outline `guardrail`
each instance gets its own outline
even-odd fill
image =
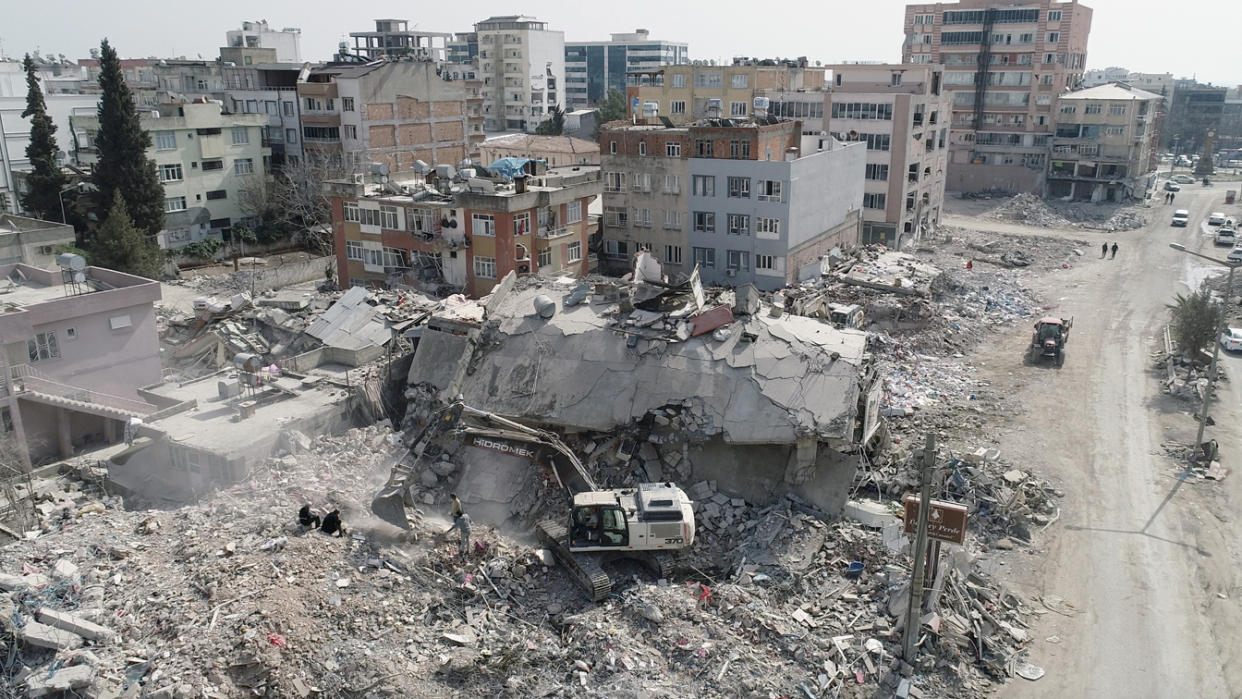
[[[16,393],[31,391],[85,403],[93,404],[139,414],[148,415],[157,411],[158,406],[139,400],[116,396],[59,382],[44,375],[28,365],[23,364],[10,367],[10,377]]]

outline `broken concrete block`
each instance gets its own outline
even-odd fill
[[[68,559],[63,558],[54,563],[52,574],[53,578],[57,580],[75,580],[79,574],[79,570],[78,566]]]
[[[691,499],[696,501],[709,499],[712,495],[713,491],[707,481],[701,481],[691,486],[687,492],[687,494]]]
[[[843,516],[856,521],[870,528],[882,528],[894,522],[896,518],[890,510],[882,503],[867,500],[861,501],[852,500],[847,502],[843,509]]]
[[[74,633],[29,620],[21,630],[22,639],[26,644],[37,647],[58,650],[70,650],[80,648],[83,644],[83,638]]]
[[[432,464],[430,468],[437,476],[446,477],[452,474],[456,469],[456,465],[452,461],[442,460]]]
[[[53,671],[42,669],[33,673],[26,679],[27,697],[38,697],[47,696],[84,688],[90,685],[95,676],[95,668],[89,665],[78,665]]]
[[[420,475],[420,483],[425,487],[430,488],[435,487],[438,483],[439,479],[436,473],[430,469],[424,469]]]
[[[48,577],[38,574],[33,574],[21,576],[0,573],[0,590],[7,591],[17,591],[44,586],[50,582]]]
[[[116,632],[111,629],[89,621],[79,616],[45,607],[40,609],[37,616],[39,621],[52,627],[73,633],[96,642],[107,643],[115,640]]]
[[[553,552],[547,549],[539,549],[534,553],[542,565],[550,567],[555,564],[555,558]]]

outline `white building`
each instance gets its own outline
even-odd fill
[[[287,27],[278,31],[270,28],[266,20],[256,22],[244,21],[240,30],[231,30],[226,33],[226,47],[255,49],[262,48],[276,50],[276,63],[302,63],[300,47],[301,29]]]
[[[210,237],[225,241],[235,226],[247,222],[252,215],[243,203],[248,186],[266,178],[265,160],[272,153],[262,137],[269,120],[265,114],[227,114],[216,101],[197,100],[191,103],[163,105],[158,110],[141,114],[142,127],[152,133],[152,145],[147,154],[156,163],[165,191],[165,228],[157,236],[161,248],[175,248]],[[78,135],[78,159],[84,165],[93,164],[99,157],[93,143],[99,120],[93,117],[75,117],[74,125]]]
[[[565,68],[564,32],[547,30],[547,23],[525,16],[495,16],[476,23],[475,28],[478,37],[480,74],[483,80],[484,128],[490,131],[518,130],[533,132],[553,106],[564,104]]]
[[[21,116],[26,107],[25,91],[19,96],[0,96],[0,212],[21,213],[18,188],[12,173],[31,169],[25,151],[29,144],[30,120]],[[74,150],[71,123],[75,115],[94,115],[97,110],[99,94],[45,94],[44,98],[48,112],[57,127],[55,137],[59,150],[69,154]]]

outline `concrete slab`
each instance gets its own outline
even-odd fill
[[[117,635],[115,631],[72,614],[47,608],[40,608],[37,617],[40,622],[61,630],[68,631],[94,641],[105,643],[113,641]]]
[[[77,665],[51,672],[47,669],[36,670],[26,681],[27,697],[41,697],[84,688],[91,684],[95,676],[95,668],[89,665]]]
[[[21,636],[24,643],[32,646],[57,650],[70,650],[80,648],[84,642],[83,638],[77,634],[29,620],[21,630]]]

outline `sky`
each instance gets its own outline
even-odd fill
[[[326,3],[319,0],[223,0],[165,4],[154,10],[149,0],[114,0],[86,3],[79,0],[45,0],[37,3],[6,0],[9,6],[0,25],[0,55],[19,59],[27,50],[83,58],[106,35],[122,57],[217,57],[227,30],[240,28],[241,21],[267,19],[270,25],[301,27],[304,60],[327,60],[350,31],[374,30],[373,18],[406,18],[419,29],[445,32],[470,31],[474,22],[495,14],[524,14],[537,17],[572,41],[607,41],[609,33],[648,28],[652,38],[688,42],[691,59],[729,60],[735,55],[788,58],[803,56],[826,63],[860,60],[899,62],[905,1],[895,0],[827,0],[815,3],[793,1],[771,6],[754,0],[681,0],[675,3],[548,0],[448,2],[372,0],[362,3]],[[1166,0],[1087,0],[1094,13],[1086,67],[1122,66],[1136,72],[1167,73],[1232,87],[1242,84],[1234,26],[1242,15],[1236,0],[1183,0],[1172,7]]]

